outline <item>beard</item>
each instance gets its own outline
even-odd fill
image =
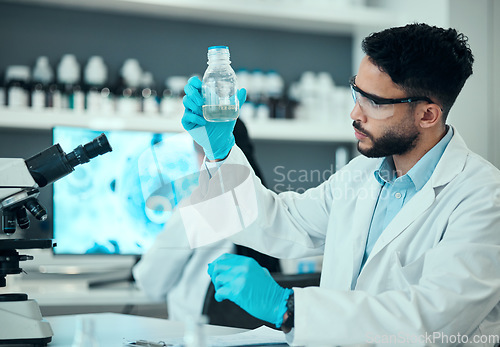
[[[401,124],[396,127],[387,128],[380,137],[376,138],[370,133],[364,130],[361,126],[359,122],[354,121],[352,126],[367,136],[373,143],[372,147],[368,148],[360,148],[360,141],[358,141],[357,146],[358,151],[363,155],[367,157],[374,158],[385,157],[395,155],[401,155],[406,153],[415,148],[420,134],[419,133],[415,125],[412,123]]]

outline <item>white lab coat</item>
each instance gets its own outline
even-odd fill
[[[201,315],[204,301],[210,281],[208,273],[208,264],[222,254],[234,252],[234,244],[228,240],[222,240],[207,246],[194,249],[190,248],[185,235],[182,222],[176,210],[172,215],[165,229],[159,234],[151,248],[144,254],[138,264],[133,267],[133,276],[138,286],[152,299],[156,301],[167,300],[168,318],[172,320],[183,321],[190,319],[198,319]]]
[[[500,173],[495,167],[468,149],[456,130],[430,180],[399,212],[378,239],[362,271],[358,274],[364,251],[367,235],[380,187],[373,174],[383,159],[356,158],[322,184],[302,194],[290,192],[276,194],[262,186],[257,178],[253,176],[258,212],[241,210],[242,215],[254,215],[258,218],[247,228],[233,236],[232,240],[276,257],[287,258],[325,254],[320,288],[295,288],[295,324],[293,344],[314,346],[325,345],[374,344],[412,342],[422,345],[454,345],[465,341],[464,334],[472,345],[482,345],[472,336],[500,335]],[[233,186],[238,180],[237,175],[223,169],[232,165],[248,165],[241,151],[235,145],[225,162],[206,186],[202,185],[201,196],[225,179]],[[429,335],[436,337],[440,333],[441,339],[428,340]],[[243,204],[241,196],[238,205],[246,207],[252,204]]]

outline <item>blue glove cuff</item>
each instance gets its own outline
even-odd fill
[[[280,328],[283,323],[283,317],[287,310],[287,302],[289,297],[293,292],[293,290],[288,288],[284,288],[283,294],[281,299],[280,304],[277,310],[277,319],[275,323],[276,328]]]

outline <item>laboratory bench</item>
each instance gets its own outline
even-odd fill
[[[185,324],[181,322],[155,318],[142,317],[109,313],[48,317],[47,320],[51,325],[54,335],[48,347],[61,347],[74,346],[75,338],[81,334],[80,327],[85,326],[86,334],[91,336],[98,346],[112,347],[125,346],[127,341],[141,340],[152,342],[165,341],[167,346],[183,344],[183,338],[185,330]],[[207,341],[207,346],[270,346],[288,346],[284,341],[284,334],[280,331],[272,330],[265,327],[256,331],[211,325],[201,325]]]
[[[38,303],[43,316],[109,312],[130,314],[150,317],[167,318],[167,310],[165,301],[156,302],[150,299],[134,283],[127,280],[126,272],[109,273],[86,275],[38,274],[31,271],[26,274],[7,277],[7,286],[0,289],[0,294],[7,293],[26,293],[30,299],[35,299]],[[104,279],[111,280],[110,283],[102,283]]]

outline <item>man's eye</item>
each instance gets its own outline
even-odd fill
[[[370,107],[377,108],[381,107],[380,106],[380,105],[376,103],[372,100],[371,99],[367,99],[368,102]]]

